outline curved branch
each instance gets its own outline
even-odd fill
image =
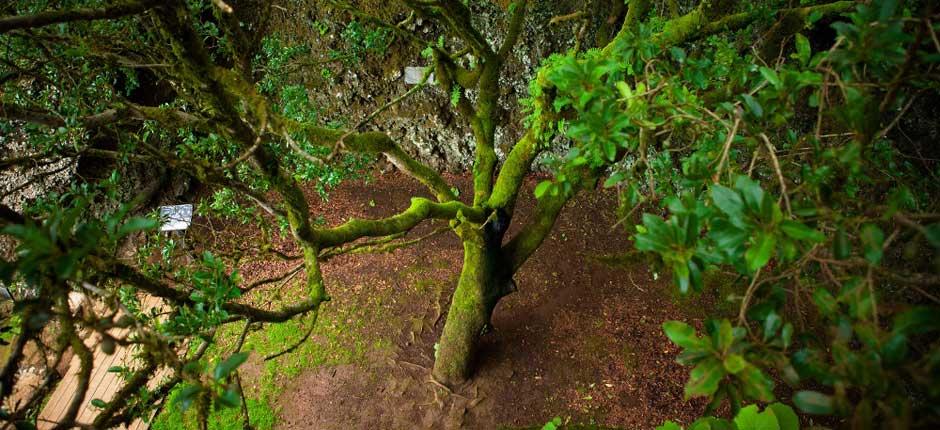
[[[512,4],[516,7],[511,17],[507,36],[498,50],[497,54],[501,59],[506,59],[517,41],[521,33],[525,18],[528,4],[528,0],[522,0]]]
[[[450,185],[434,170],[416,160],[408,154],[387,135],[380,132],[368,132],[358,133],[341,130],[336,130],[319,127],[307,127],[303,130],[310,142],[318,145],[331,146],[339,144],[346,150],[363,153],[384,154],[396,167],[413,177],[433,191],[438,201],[443,202],[458,200]]]
[[[492,208],[499,208],[511,213],[521,185],[532,163],[539,152],[534,130],[530,128],[509,153],[496,179],[493,189],[486,206]]]
[[[341,225],[330,229],[320,229],[316,231],[317,243],[323,248],[335,246],[350,242],[363,237],[381,237],[409,231],[423,221],[429,219],[438,219],[451,220],[463,218],[482,223],[486,218],[484,211],[479,208],[471,207],[458,201],[437,203],[425,198],[412,198],[410,207],[401,213],[382,219],[372,220],[352,219]]]
[[[544,195],[538,201],[534,215],[518,234],[513,237],[503,248],[504,254],[511,263],[511,273],[516,272],[543,242],[551,231],[560,212],[574,194],[574,191],[567,193],[561,193],[556,196]]]
[[[126,1],[114,4],[110,6],[97,8],[78,8],[69,10],[44,12],[32,15],[12,16],[0,18],[0,34],[14,30],[40,27],[60,23],[106,19],[113,19],[144,12],[160,3],[156,0],[142,0],[138,1]]]
[[[121,279],[152,295],[169,300],[179,305],[195,305],[187,292],[176,289],[169,285],[144,275],[132,267],[120,262],[115,262],[108,267],[100,267],[116,278]],[[307,313],[318,309],[320,304],[329,298],[322,297],[312,297],[300,303],[282,307],[280,310],[270,311],[238,303],[225,303],[221,307],[232,315],[247,317],[254,321],[261,322],[284,322],[295,316]],[[103,262],[99,260],[97,265],[102,266]]]

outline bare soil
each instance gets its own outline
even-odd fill
[[[669,419],[687,423],[702,412],[704,402],[683,400],[683,387],[688,370],[674,362],[678,349],[662,334],[661,323],[673,319],[697,320],[702,313],[683,309],[673,300],[669,279],[654,280],[646,267],[603,264],[597,257],[625,253],[631,245],[621,227],[614,227],[616,199],[611,191],[599,190],[579,195],[563,212],[551,235],[517,275],[518,292],[502,300],[493,317],[494,330],[483,337],[474,378],[451,392],[429,378],[436,345],[461,265],[462,250],[456,237],[449,230],[411,247],[385,254],[340,256],[327,262],[323,268],[329,292],[333,298],[323,312],[335,312],[346,306],[379,305],[387,316],[364,323],[358,334],[366,345],[385,338],[392,347],[372,349],[363,363],[337,366],[321,366],[290,381],[279,401],[279,429],[483,429],[540,426],[557,415],[571,422],[630,428],[652,428]],[[382,217],[406,208],[412,196],[427,195],[418,183],[395,172],[371,182],[347,182],[331,193],[329,201],[311,209],[332,225],[350,217]],[[529,178],[516,210],[514,229],[518,229],[535,207],[531,190],[540,178]],[[273,265],[242,268],[249,278],[270,276]],[[417,228],[408,237],[420,237],[444,225],[431,223]],[[466,178],[448,177],[467,196],[471,188]],[[376,304],[373,297],[389,297]]]

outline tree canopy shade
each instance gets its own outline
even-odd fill
[[[522,107],[528,115],[524,132],[500,161],[494,137],[500,124],[501,75],[519,39],[532,1],[510,3],[504,32],[495,44],[479,30],[468,2],[402,0],[410,15],[433,21],[447,36],[428,41],[344,1],[329,5],[425,51],[439,85],[473,135],[472,197],[461,199],[446,180],[381,131],[370,130],[371,116],[347,129],[320,125],[304,97],[288,97],[278,75],[257,68],[256,42],[226,1],[160,1],[69,1],[55,7],[22,2],[0,7],[0,128],[8,139],[26,142],[28,150],[0,160],[0,167],[32,166],[85,156],[111,159],[120,169],[135,165],[187,175],[214,192],[230,212],[266,227],[280,225],[301,252],[286,256],[267,244],[238,250],[238,256],[272,254],[297,262],[304,275],[305,297],[271,307],[248,305],[243,296],[286,275],[246,285],[232,269],[239,259],[210,248],[192,264],[175,269],[145,253],[130,259],[117,252],[132,237],[156,229],[148,192],[120,193],[119,176],[84,183],[20,208],[0,205],[0,225],[17,250],[0,263],[0,278],[22,296],[7,323],[13,336],[11,353],[0,374],[0,398],[11,395],[27,344],[44,345],[57,362],[68,350],[80,358],[80,382],[60,428],[73,426],[92,372],[91,350],[81,339],[87,329],[113,341],[107,330],[128,327],[134,335],[120,341],[138,348],[141,366],[129,371],[120,395],[103,406],[91,428],[111,427],[148,414],[156,402],[182,383],[180,402],[205,418],[212,405],[239,406],[232,373],[246,359],[240,345],[216,366],[207,366],[204,354],[219,327],[241,321],[247,326],[307,317],[311,328],[330,297],[319,267],[323,260],[348,252],[379,252],[416,243],[402,237],[424,221],[445,220],[464,246],[463,265],[437,349],[433,378],[452,387],[472,376],[473,355],[499,300],[516,289],[513,277],[544,241],[568,200],[602,184],[620,188],[628,236],[656,269],[667,271],[683,294],[708,288],[708,276],[731,272],[739,307],[734,317],[715,315],[701,336],[689,325],[674,320],[663,325],[668,338],[685,350],[678,359],[692,366],[686,396],[710,398],[709,413],[727,399],[737,416],[758,416],[757,407],[743,404],[776,400],[774,374],[798,390],[791,400],[802,413],[847,415],[860,424],[882,422],[899,427],[928,426],[938,418],[940,366],[936,291],[940,222],[936,157],[922,143],[939,125],[927,115],[920,135],[905,137],[900,128],[908,116],[922,115],[938,94],[938,14],[925,3],[802,2],[798,7],[777,2],[666,2],[661,11],[649,1],[631,1],[621,15],[622,24],[595,48],[582,50],[581,31],[572,51],[544,58]],[[381,155],[428,188],[434,199],[415,197],[405,210],[383,219],[352,219],[335,227],[318,224],[299,182],[325,172],[347,174],[363,155]],[[557,150],[560,141],[571,147],[554,164],[554,177],[536,186],[537,210],[511,237],[506,237],[523,182],[537,156]],[[41,391],[2,415],[2,419],[28,427],[43,399]],[[134,308],[137,292],[159,297],[172,306],[168,316],[149,315]],[[67,302],[71,291],[81,291],[101,303],[104,309],[75,313]],[[166,366],[173,376],[148,389],[151,371]],[[784,405],[767,406],[782,418]],[[134,93],[146,83],[149,97]]]

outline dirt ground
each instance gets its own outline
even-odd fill
[[[462,254],[458,240],[449,230],[416,245],[387,254],[341,256],[326,262],[323,268],[331,300],[324,312],[334,312],[345,306],[361,306],[374,296],[390,297],[380,303],[386,316],[362,325],[359,334],[367,344],[376,339],[388,339],[390,347],[373,349],[362,363],[319,367],[291,380],[278,400],[280,429],[490,429],[541,425],[557,416],[573,422],[641,429],[655,427],[667,419],[688,423],[704,409],[703,401],[684,401],[682,393],[688,370],[673,362],[679,350],[662,335],[661,323],[674,318],[695,321],[697,312],[683,311],[673,297],[668,279],[655,280],[642,265],[624,266],[601,263],[597,257],[622,253],[630,248],[622,227],[614,228],[616,199],[611,191],[600,190],[579,195],[563,212],[550,237],[516,276],[519,291],[505,298],[496,309],[493,321],[495,330],[483,337],[475,377],[452,392],[429,380],[435,347],[459,272]],[[370,182],[347,182],[330,194],[330,202],[311,209],[332,225],[350,217],[383,217],[406,208],[412,195],[426,195],[419,183],[393,172]],[[517,206],[515,230],[535,207],[531,191],[539,178],[530,178]],[[265,277],[271,266],[243,267],[247,277]],[[448,177],[465,196],[472,194],[467,179]],[[409,237],[425,236],[443,223],[419,226]]]

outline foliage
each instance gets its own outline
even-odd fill
[[[728,420],[712,417],[700,418],[685,428],[671,421],[667,422],[660,426],[656,427],[656,430],[786,430],[800,430],[798,417],[789,406],[779,403],[772,403],[767,406],[764,411],[760,411],[756,405],[750,405],[739,410],[733,420]]]
[[[775,373],[796,391],[791,402],[805,413],[853,416],[857,423],[885,422],[900,426],[921,426],[937,418],[935,384],[940,345],[930,338],[937,328],[925,317],[937,307],[925,305],[934,297],[915,286],[920,283],[934,284],[938,252],[933,235],[936,228],[937,165],[921,166],[903,159],[907,145],[893,128],[919,95],[936,96],[938,87],[930,72],[940,58],[937,47],[921,38],[930,23],[911,18],[917,9],[902,9],[890,0],[859,6],[832,25],[837,40],[815,54],[808,38],[797,32],[788,58],[760,67],[753,55],[729,56],[731,38],[715,37],[690,45],[659,49],[663,37],[641,23],[633,36],[616,41],[612,48],[558,57],[539,72],[546,80],[538,91],[554,90],[553,110],[563,116],[556,125],[575,146],[563,158],[556,179],[540,183],[534,192],[540,200],[566,192],[577,168],[612,168],[605,186],[618,186],[630,207],[646,209],[632,236],[637,250],[656,255],[682,293],[704,290],[703,273],[733,269],[740,281],[740,311],[736,322],[726,319],[708,320],[701,338],[691,326],[675,321],[663,325],[669,339],[684,349],[677,361],[692,367],[685,397],[707,397],[713,411],[726,399],[737,412],[748,401],[773,402]],[[529,124],[550,121],[545,112],[531,109]],[[820,17],[808,15],[806,29]],[[823,392],[799,389],[827,387]]]
[[[26,342],[39,342],[58,355],[72,350],[87,381],[95,351],[83,342],[80,329],[99,334],[103,353],[112,353],[117,342],[109,330],[126,328],[133,334],[119,341],[137,349],[135,365],[120,370],[128,395],[93,404],[102,410],[91,427],[112,427],[149,413],[169,392],[181,407],[168,414],[164,425],[225,419],[242,404],[269,420],[272,389],[246,404],[236,379],[248,350],[273,354],[330,300],[319,265],[328,259],[349,252],[382,252],[417,242],[403,239],[417,225],[429,219],[445,220],[464,245],[465,261],[435,355],[433,377],[453,386],[470,376],[473,349],[499,300],[514,289],[513,276],[545,239],[567,200],[601,180],[622,193],[630,233],[637,250],[653,257],[685,295],[708,290],[708,274],[733,273],[738,316],[715,315],[700,330],[679,321],[664,324],[667,337],[683,349],[680,362],[692,366],[685,396],[709,398],[711,414],[727,399],[736,420],[704,419],[693,428],[795,428],[792,411],[781,404],[757,407],[781,397],[805,413],[850,416],[855,423],[909,427],[926,426],[937,417],[940,351],[934,294],[940,238],[936,156],[918,154],[922,146],[902,134],[899,124],[937,91],[937,17],[918,2],[901,9],[894,1],[815,3],[792,9],[768,1],[717,10],[726,2],[698,2],[679,16],[627,23],[607,46],[548,57],[530,85],[525,132],[502,163],[497,156],[496,129],[504,126],[502,76],[525,21],[526,1],[510,6],[506,35],[497,42],[474,26],[469,2],[405,2],[413,13],[401,24],[387,23],[341,1],[329,4],[353,18],[339,36],[347,51],[326,61],[385,54],[395,35],[432,62],[444,98],[474,133],[473,202],[462,202],[444,177],[408,154],[387,135],[344,117],[324,123],[311,89],[296,80],[310,47],[274,33],[252,39],[225,2],[203,0],[129,1],[118,4],[77,0],[58,5],[24,1],[0,7],[0,131],[26,144],[25,152],[0,160],[4,167],[102,158],[105,172],[137,170],[184,176],[200,186],[199,215],[259,226],[259,241],[249,231],[227,244],[201,237],[191,257],[181,242],[152,233],[158,222],[149,212],[152,197],[116,187],[120,174],[82,180],[67,193],[51,194],[22,210],[0,205],[2,235],[16,244],[16,252],[0,262],[0,281],[32,293],[4,325],[15,333],[12,358],[0,375],[0,397],[7,398]],[[341,179],[359,176],[369,159],[380,154],[430,189],[435,199],[417,197],[397,215],[327,226],[300,184],[310,180],[321,197]],[[536,186],[537,210],[517,229],[510,229],[517,196],[533,161],[561,141],[570,150],[554,162],[556,176]],[[283,276],[246,283],[236,271],[245,256],[296,261],[304,275],[297,294],[281,296]],[[402,28],[417,15],[443,30],[429,41]],[[104,307],[73,312],[67,301],[71,292],[85,292]],[[18,425],[28,425],[38,400],[0,416]],[[283,363],[288,375],[321,358],[308,343],[298,347],[311,361]],[[143,309],[141,296],[161,297],[170,310]],[[154,389],[145,384],[159,366],[173,374]],[[247,331],[268,324],[266,343]],[[141,250],[133,259],[118,253],[123,246]],[[246,330],[229,344],[235,325]],[[757,58],[775,50],[778,58]]]

